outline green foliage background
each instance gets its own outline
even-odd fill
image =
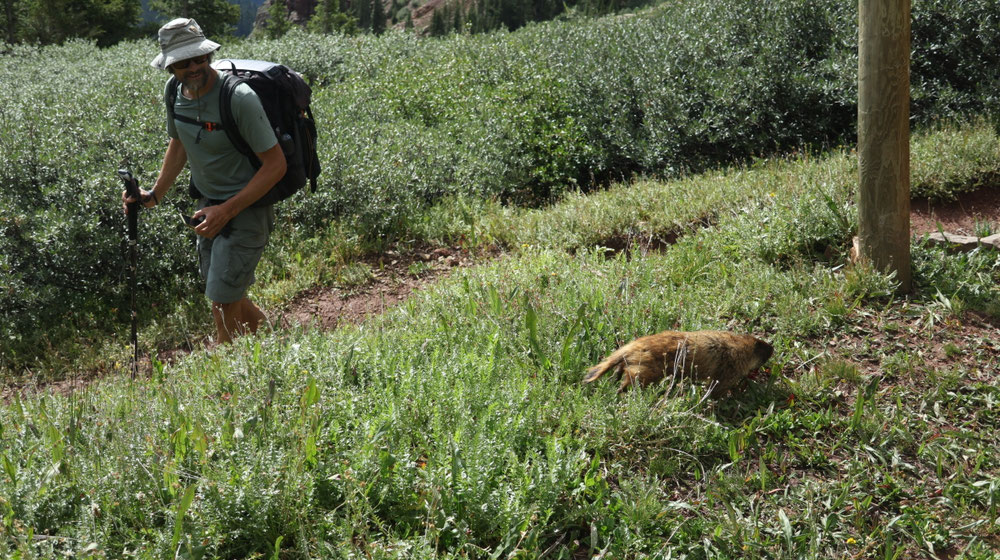
[[[0,52],[4,51],[3,43],[59,43],[75,38],[94,40],[99,45],[105,46],[114,44],[126,38],[136,39],[141,9],[139,0],[3,0],[0,4]]]
[[[279,40],[246,42],[224,47],[221,55],[272,60],[299,70],[315,85],[313,103],[321,131],[320,154],[324,169],[319,193],[281,205],[281,222],[306,237],[336,222],[350,234],[379,243],[414,237],[421,214],[444,198],[462,195],[528,206],[545,205],[571,191],[587,191],[638,173],[670,176],[775,152],[852,142],[856,109],[856,16],[852,5],[832,0],[785,0],[778,2],[688,0],[663,4],[640,15],[530,25],[517,32],[423,40],[405,33],[353,37],[308,34],[297,30]],[[7,46],[0,58],[0,342],[0,355],[7,364],[23,363],[86,326],[125,319],[124,223],[115,169],[127,163],[146,187],[154,180],[165,143],[161,92],[166,76],[148,68],[157,46],[146,40],[101,49],[82,41],[55,47]],[[996,108],[1000,50],[1000,2],[928,0],[913,2],[913,119],[919,125]],[[144,310],[198,297],[190,239],[176,214],[187,209],[183,189],[174,189],[167,205],[142,215],[140,286]]]
[[[234,34],[241,19],[241,11],[246,8],[240,3],[232,3],[227,0],[200,0],[193,2],[186,0],[150,0],[149,5],[151,9],[160,14],[161,24],[178,17],[193,18],[199,23],[207,37],[220,39]]]

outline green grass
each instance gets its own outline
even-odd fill
[[[858,172],[855,153],[841,149],[819,157],[808,154],[778,159],[760,160],[754,164],[714,171],[667,182],[641,178],[593,194],[569,193],[559,203],[543,209],[505,208],[485,200],[451,199],[427,211],[416,230],[419,236],[439,243],[460,242],[475,245],[498,243],[515,250],[526,245],[572,250],[628,240],[640,243],[699,228],[725,214],[747,214],[752,220],[759,205],[783,205],[783,218],[767,229],[768,243],[814,243],[822,253],[821,241],[836,241],[838,249],[846,250],[846,239],[824,239],[832,233],[818,230],[832,226],[840,238],[849,233],[857,217],[853,202]],[[995,188],[994,176],[1000,167],[1000,142],[992,126],[979,120],[969,124],[944,126],[914,134],[911,149],[911,196],[945,200],[978,188]],[[773,247],[776,253],[795,251],[795,247]],[[770,235],[776,228],[785,230],[779,235]]]
[[[426,237],[444,242],[503,243],[508,254],[481,266],[460,270],[381,316],[327,333],[292,330],[245,338],[212,353],[198,352],[172,366],[156,364],[151,378],[134,381],[114,374],[63,396],[24,396],[0,407],[0,556],[24,558],[75,557],[382,558],[573,558],[578,556],[732,558],[907,558],[937,555],[982,559],[997,555],[1000,458],[999,347],[994,339],[949,338],[964,308],[996,313],[1000,259],[995,253],[951,254],[914,244],[915,295],[899,300],[885,274],[842,266],[854,216],[855,157],[844,152],[783,160],[666,183],[642,181],[588,197],[574,196],[548,210],[517,210],[453,199],[427,219]],[[769,376],[730,400],[706,400],[700,386],[658,387],[617,396],[614,380],[582,387],[582,371],[627,339],[667,328],[725,328],[756,333],[776,345]],[[343,283],[365,274],[352,257],[361,249],[343,242],[300,246],[284,273],[275,262],[294,248],[281,244],[264,268],[257,297],[269,302],[323,277]],[[973,128],[918,137],[914,154],[933,144],[955,174],[935,180],[957,185],[976,173],[950,141],[988,132]],[[685,233],[662,251],[607,253],[604,241],[671,232]],[[899,341],[948,341],[975,358],[941,367]],[[827,343],[849,335],[862,341],[857,354]]]
[[[989,127],[982,124],[972,127],[943,127],[933,133],[934,141],[917,142],[912,148],[911,157],[915,163],[911,172],[911,193],[914,198],[929,198],[933,200],[952,200],[959,194],[983,187],[995,187],[998,181],[996,171],[1000,166],[1000,152],[996,148],[996,132]],[[943,144],[948,149],[940,149]]]

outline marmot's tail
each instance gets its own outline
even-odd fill
[[[622,357],[623,353],[620,349],[612,354],[602,362],[594,366],[588,370],[586,375],[583,380],[584,383],[590,383],[597,380],[608,371],[615,368],[620,368],[622,363]]]

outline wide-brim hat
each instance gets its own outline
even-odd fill
[[[195,20],[191,18],[179,18],[171,21],[159,29],[158,36],[161,52],[150,64],[157,69],[164,70],[175,62],[209,54],[220,48],[219,44],[207,39],[202,30]]]

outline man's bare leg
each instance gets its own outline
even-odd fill
[[[234,336],[239,333],[240,317],[243,304],[239,301],[237,302],[222,304],[224,303],[213,302],[212,307],[212,311],[217,330],[217,342],[221,344],[231,342]]]
[[[236,336],[256,332],[261,323],[267,319],[262,311],[246,297],[236,302],[224,304],[213,302],[212,309],[217,331],[217,342],[222,343],[229,343]]]
[[[241,310],[242,314],[242,318],[245,322],[246,328],[248,333],[252,334],[256,333],[261,324],[266,321],[266,316],[249,298],[245,298],[240,302],[242,306]]]

